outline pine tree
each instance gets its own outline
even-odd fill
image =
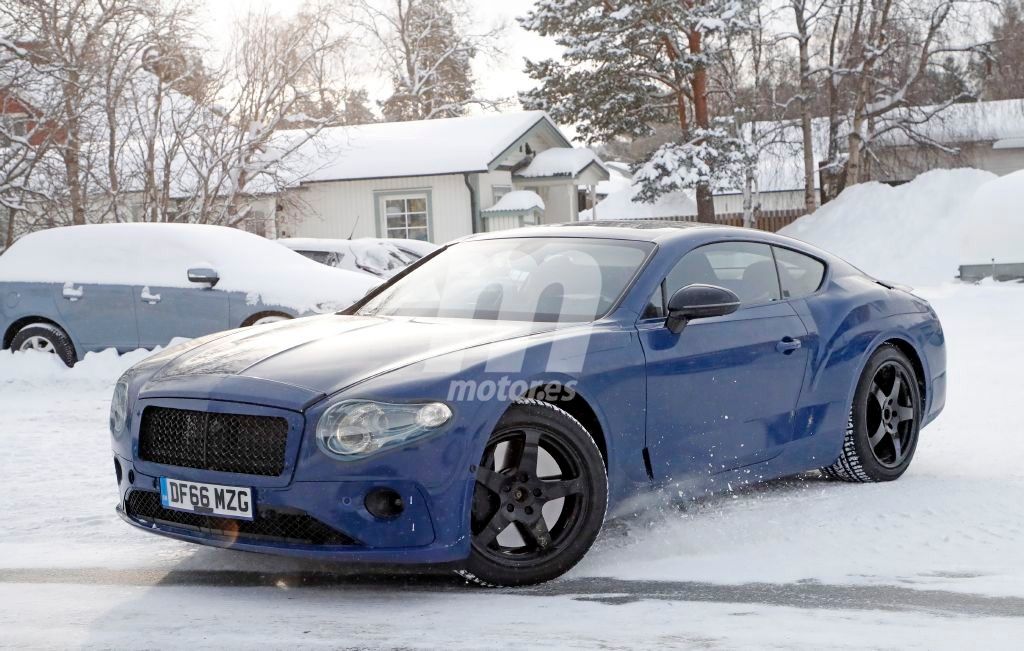
[[[749,155],[741,141],[733,137],[727,119],[715,119],[711,114],[708,98],[708,72],[724,49],[727,35],[746,29],[751,0],[541,0],[521,22],[524,28],[556,39],[565,49],[560,60],[527,61],[527,73],[541,84],[520,97],[526,107],[547,110],[556,121],[575,124],[581,137],[592,143],[620,137],[643,137],[651,134],[656,124],[677,123],[683,138],[659,147],[635,173],[641,188],[637,199],[650,202],[663,194],[687,188],[696,188],[699,221],[714,222],[713,190],[718,186],[735,186]]]

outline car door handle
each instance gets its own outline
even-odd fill
[[[781,353],[785,354],[789,354],[798,349],[801,348],[802,344],[800,340],[789,336],[786,336],[776,344],[776,350]]]
[[[147,287],[142,290],[140,297],[142,301],[147,303],[151,305],[157,303],[161,301],[161,296],[158,294],[152,294]]]

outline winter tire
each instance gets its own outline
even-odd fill
[[[904,473],[912,461],[920,433],[923,407],[919,382],[910,360],[894,346],[884,345],[871,356],[857,386],[841,453],[837,461],[823,470],[825,476],[851,482],[878,482],[895,480]]]
[[[511,407],[501,418],[489,440],[477,471],[471,516],[472,552],[460,575],[481,585],[512,586],[535,584],[556,578],[577,564],[593,544],[602,527],[608,500],[608,480],[603,458],[591,434],[571,415],[553,404],[525,398]]]
[[[73,367],[77,360],[75,350],[69,336],[60,328],[54,325],[46,323],[34,323],[21,328],[12,339],[11,350],[20,351],[34,350],[54,354],[69,367]]]

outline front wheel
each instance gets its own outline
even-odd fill
[[[27,351],[32,350],[56,355],[67,367],[73,367],[77,360],[74,346],[66,332],[57,326],[47,323],[34,323],[21,328],[12,339],[11,346],[12,350],[21,351]]]
[[[483,585],[513,586],[540,583],[560,576],[579,562],[592,545],[601,529],[607,508],[608,480],[602,455],[590,433],[571,415],[550,403],[525,399],[510,408],[500,420],[489,440],[477,471],[471,517],[472,553],[460,575]]]
[[[825,476],[851,482],[871,482],[892,481],[901,476],[909,466],[914,455],[920,432],[923,407],[918,379],[909,358],[893,346],[887,345],[878,349],[871,357],[858,383],[841,454],[837,461],[823,470]]]

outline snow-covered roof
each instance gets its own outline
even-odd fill
[[[1024,98],[954,104],[941,110],[937,106],[905,107],[895,109],[875,122],[874,129],[878,134],[875,144],[890,147],[914,146],[915,141],[907,131],[896,125],[911,122],[914,136],[954,147],[967,143],[990,143],[997,149],[1024,147]],[[760,192],[799,190],[803,188],[802,136],[798,120],[759,122],[747,127],[748,138],[753,127],[760,141],[757,176]],[[827,150],[828,118],[814,118],[812,122],[812,139],[815,161],[819,162],[825,158]],[[840,130],[840,137],[844,143],[849,129],[844,123]],[[815,169],[815,186],[820,182]]]
[[[232,228],[208,225],[157,223],[130,223],[89,225],[48,229],[25,235],[0,256],[0,281],[90,284],[138,284],[151,286],[154,292],[160,287],[195,287],[187,278],[187,269],[195,267],[214,268],[220,277],[217,290],[246,292],[251,299],[294,308],[299,311],[311,310],[322,304],[328,309],[347,307],[380,282],[371,276],[321,265],[262,237]]]
[[[515,176],[521,178],[563,177],[574,178],[589,166],[594,164],[607,171],[599,158],[592,150],[586,148],[556,147],[538,152],[527,166],[515,172]]]
[[[544,111],[527,111],[432,120],[385,123],[326,128],[315,138],[317,142],[301,146],[295,157],[301,160],[305,169],[296,175],[296,182],[307,182],[437,175],[488,171],[500,156],[537,125],[544,126],[566,147],[572,146]],[[284,140],[299,137],[301,132],[290,130],[280,132],[276,137]]]
[[[535,209],[544,210],[545,205],[541,197],[533,191],[521,190],[509,192],[502,196],[499,201],[489,208],[480,211],[485,214],[492,213],[510,213],[514,212],[518,213],[530,211]]]
[[[605,167],[609,172],[609,179],[599,182],[595,188],[595,193],[599,196],[603,197],[611,194],[614,192],[627,189],[632,185],[632,176],[629,164],[616,161],[609,161],[604,163]]]
[[[598,221],[609,220],[651,219],[690,216],[697,214],[697,204],[691,193],[686,191],[678,191],[663,195],[653,203],[634,202],[633,199],[639,191],[639,186],[633,185],[610,194],[596,205],[596,216]],[[594,219],[594,210],[580,211],[580,221],[589,221]]]

